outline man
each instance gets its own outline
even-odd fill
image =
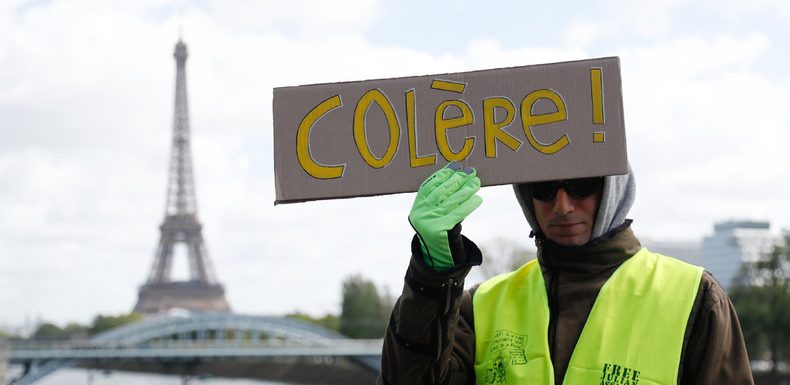
[[[464,279],[470,268],[483,262],[477,245],[460,234],[462,220],[483,202],[477,194],[481,183],[474,170],[453,162],[426,179],[418,191],[408,220],[417,232],[412,242],[412,258],[407,272],[403,292],[394,308],[385,339],[379,384],[603,384],[675,384],[686,385],[719,384],[752,384],[751,372],[738,320],[726,293],[710,274],[698,267],[642,249],[626,217],[635,196],[634,174],[513,185],[516,196],[532,229],[538,249],[538,258],[512,273],[501,275],[463,292]]]

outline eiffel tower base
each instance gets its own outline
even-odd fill
[[[137,303],[133,311],[144,314],[152,314],[163,313],[170,309],[177,308],[197,312],[231,312],[230,307],[225,298],[223,285],[217,284],[211,284],[198,281],[188,281],[186,282],[175,282],[144,284],[139,289]]]

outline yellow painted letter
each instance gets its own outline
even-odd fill
[[[344,171],[345,165],[341,165],[327,166],[317,163],[312,157],[309,146],[309,142],[310,132],[315,123],[322,117],[330,111],[343,105],[339,95],[336,95],[324,101],[311,110],[299,124],[297,134],[297,158],[302,168],[310,175],[318,179],[330,179],[342,177]]]
[[[512,136],[501,129],[508,126],[513,122],[515,112],[515,108],[513,104],[509,99],[502,97],[483,99],[485,151],[486,157],[495,158],[497,154],[496,147],[496,139],[503,143],[512,150],[515,151],[521,146],[522,142]],[[495,122],[495,114],[496,108],[501,108],[505,110],[506,114],[504,119],[500,122]]]
[[[593,124],[603,124],[605,119],[604,110],[602,74],[602,68],[590,68],[591,89],[593,120]],[[593,143],[601,143],[605,142],[605,132],[601,131],[597,131],[593,133]]]
[[[417,156],[417,142],[415,124],[415,97],[413,89],[406,92],[406,103],[407,125],[410,160],[410,167],[414,168],[422,166],[432,165],[436,163],[436,155],[432,154],[421,157]]]
[[[383,93],[378,89],[371,89],[362,96],[357,103],[354,115],[353,129],[355,142],[360,154],[367,164],[374,168],[381,168],[387,165],[393,159],[398,147],[400,136],[400,127],[393,106]],[[367,111],[372,103],[378,104],[382,109],[386,118],[389,129],[390,141],[385,153],[380,159],[372,154],[368,145],[366,134],[366,124],[365,120]]]
[[[523,128],[529,142],[535,149],[544,154],[555,154],[570,143],[566,132],[557,140],[549,145],[545,145],[536,140],[532,132],[532,126],[548,124],[566,120],[567,116],[566,106],[561,96],[553,90],[547,89],[540,89],[532,92],[525,97],[521,105],[521,115]],[[546,99],[552,102],[558,110],[551,113],[536,115],[532,115],[532,107],[539,99]]]
[[[462,149],[457,152],[453,152],[449,145],[447,137],[447,130],[464,126],[474,123],[474,118],[473,113],[468,104],[460,100],[448,100],[441,103],[437,108],[435,114],[435,129],[438,148],[443,157],[449,161],[461,161],[467,158],[473,149],[474,143],[474,137],[466,137]],[[460,110],[461,116],[453,118],[445,119],[443,114],[449,106],[455,106]]]

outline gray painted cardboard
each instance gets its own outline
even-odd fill
[[[313,200],[377,195],[415,191],[426,177],[452,160],[477,168],[483,186],[546,180],[622,174],[627,173],[627,161],[619,57],[608,58],[424,76],[275,88],[273,94],[274,126],[275,204]]]

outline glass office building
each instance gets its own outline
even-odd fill
[[[731,288],[743,262],[753,262],[757,260],[773,246],[776,238],[770,233],[770,223],[762,221],[728,221],[715,223],[713,234],[704,238],[702,248],[703,266],[714,275],[727,291]]]

